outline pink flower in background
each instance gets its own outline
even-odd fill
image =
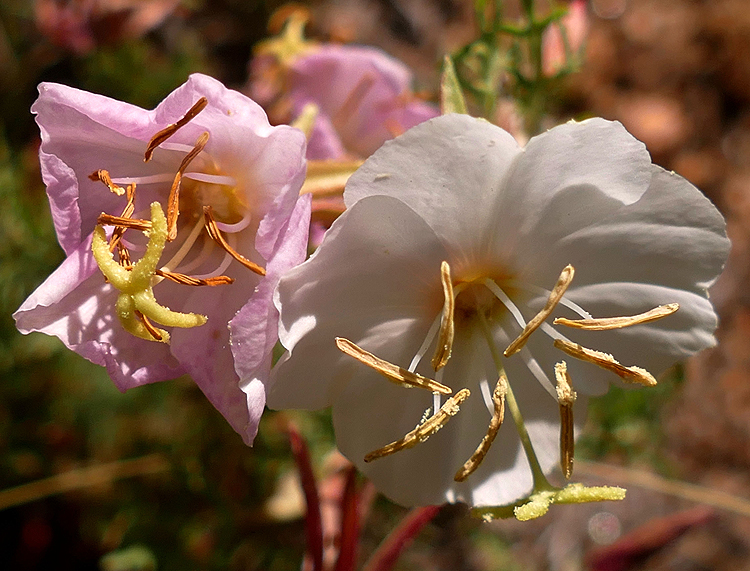
[[[411,90],[413,79],[411,72],[404,64],[375,48],[355,46],[325,45],[297,57],[288,68],[288,90],[293,116],[299,115],[306,104],[314,104],[319,110],[308,145],[308,159],[339,158],[348,154],[353,154],[364,158],[370,155],[386,141],[416,125],[439,114],[437,107],[416,98]]]
[[[194,75],[152,111],[57,84],[41,84],[39,97],[33,107],[42,135],[40,161],[59,241],[68,258],[24,303],[14,316],[21,332],[39,331],[59,337],[67,346],[92,362],[105,366],[119,390],[189,374],[248,444],[253,440],[265,402],[265,387],[277,334],[277,313],[270,298],[281,273],[304,260],[309,220],[309,199],[297,197],[306,173],[304,134],[288,126],[272,127],[258,104],[207,76]],[[143,160],[149,141],[153,141],[152,159]],[[92,231],[97,228],[93,246],[99,257],[92,256]]]

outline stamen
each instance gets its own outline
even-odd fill
[[[130,255],[128,250],[123,244],[118,242],[116,245],[116,247],[118,254],[118,263],[122,266],[128,267],[132,265]]]
[[[157,147],[174,135],[178,130],[187,124],[193,119],[207,106],[208,102],[205,97],[201,97],[188,111],[185,115],[175,123],[169,125],[154,135],[150,141],[145,152],[144,158],[144,162],[150,161],[154,151]]]
[[[237,261],[250,270],[262,276],[265,276],[265,269],[244,257],[233,249],[226,241],[219,230],[213,217],[211,206],[204,206],[203,209],[206,226],[209,236]]]
[[[573,343],[557,338],[554,342],[554,346],[571,356],[584,361],[595,364],[620,376],[624,381],[634,383],[640,384],[644,386],[655,386],[657,383],[654,377],[647,370],[634,366],[624,366],[617,362],[612,355],[586,348],[577,343]]]
[[[495,388],[493,392],[492,399],[494,406],[493,414],[486,434],[475,451],[454,476],[454,481],[459,482],[465,481],[479,466],[488,452],[504,420],[505,400],[508,388],[508,383],[504,372],[499,378]]]
[[[147,220],[127,218],[128,217],[115,216],[105,213],[101,213],[96,221],[100,225],[105,226],[109,226],[109,225],[123,228],[132,229],[144,232],[151,230],[152,226],[151,222]]]
[[[527,291],[538,295],[549,296],[551,292],[541,287],[516,280],[508,280],[506,283],[511,287]],[[564,306],[576,313],[583,319],[589,319],[593,316],[576,303],[571,301],[565,297],[560,299],[559,304]]]
[[[160,269],[156,269],[155,273],[160,276],[183,285],[194,286],[213,286],[231,284],[236,280],[228,276],[222,275],[204,279],[197,278],[186,275],[185,274],[172,272]]]
[[[576,394],[572,389],[571,381],[565,361],[555,364],[555,373],[557,384],[557,393],[561,420],[560,443],[560,465],[565,478],[569,480],[572,475],[574,454],[574,435],[573,404],[576,399]]]
[[[408,372],[414,372],[426,353],[434,338],[437,333],[441,320],[441,316],[437,316],[433,322],[423,342],[411,362],[408,368]]]
[[[436,349],[431,362],[433,369],[437,371],[443,368],[447,363],[451,355],[452,348],[454,337],[454,319],[455,301],[449,264],[444,260],[441,264],[441,279],[444,296],[444,303],[441,318],[441,322]]]
[[[189,165],[204,149],[209,139],[209,132],[203,132],[197,140],[195,146],[183,159],[174,178],[168,199],[167,208],[168,240],[172,241],[176,238],[177,232],[177,222],[179,214],[179,193],[182,177],[186,169]]]
[[[163,341],[163,336],[160,330],[153,325],[148,318],[139,311],[135,309],[135,314],[137,318],[141,321],[148,332],[154,339],[158,341]]]
[[[162,266],[168,271],[176,269],[177,267],[187,255],[193,246],[198,237],[205,226],[204,218],[199,218],[187,238],[182,244],[178,250],[168,262]],[[204,243],[204,250],[207,244],[213,245],[213,241],[205,240]],[[191,270],[183,268],[183,272],[189,271]],[[198,267],[197,265],[193,267]]]
[[[504,356],[508,357],[518,352],[526,343],[529,337],[550,315],[557,305],[572,281],[574,274],[574,269],[572,265],[568,265],[563,270],[545,305],[539,313],[530,320],[519,335],[504,351]]]
[[[668,316],[676,312],[679,308],[679,303],[669,303],[637,315],[606,318],[573,320],[564,318],[556,318],[553,323],[579,329],[598,331],[617,329],[650,322],[658,320]]]
[[[416,387],[423,388],[446,395],[452,394],[452,390],[448,387],[431,379],[425,377],[416,373],[411,372],[388,362],[366,351],[347,339],[338,337],[335,339],[338,349],[386,377],[390,381],[400,386],[407,388],[411,388]]]
[[[113,182],[108,171],[103,169],[100,169],[89,175],[89,179],[93,181],[98,181],[104,183],[108,188],[112,192],[119,196],[125,195],[125,190],[124,188],[113,183]]]
[[[367,463],[392,454],[402,450],[411,448],[424,441],[437,432],[449,421],[451,417],[458,413],[460,405],[470,395],[470,391],[465,388],[446,400],[445,404],[431,417],[424,422],[418,425],[415,429],[408,433],[401,439],[367,454],[363,460]]]
[[[135,208],[135,196],[136,184],[132,183],[127,186],[126,192],[127,194],[127,202],[125,207],[122,212],[121,217],[129,219],[133,216]],[[110,251],[113,252],[118,247],[127,228],[123,226],[116,226],[110,238],[109,245]],[[122,256],[120,260],[122,263]]]
[[[486,287],[500,300],[516,320],[520,327],[524,328],[526,327],[526,323],[520,311],[510,298],[505,293],[492,279],[486,278],[483,282]]]

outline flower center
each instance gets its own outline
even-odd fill
[[[104,213],[99,217],[94,248],[96,261],[109,282],[121,292],[116,311],[124,328],[136,336],[153,341],[170,342],[168,333],[153,326],[149,319],[171,327],[192,327],[204,324],[207,317],[175,312],[157,304],[151,288],[165,279],[187,286],[213,286],[231,284],[235,279],[222,274],[234,260],[260,276],[265,275],[265,269],[237,251],[237,234],[251,224],[251,209],[238,180],[223,173],[213,158],[205,151],[210,135],[204,131],[193,147],[166,142],[169,138],[201,112],[209,102],[201,97],[181,119],[155,134],[145,150],[144,159],[148,163],[157,147],[186,152],[176,172],[137,177],[111,178],[107,170],[100,170],[90,175],[90,179],[100,181],[118,196],[127,195],[127,202],[120,217]],[[171,181],[171,187],[163,205],[159,202],[151,203],[151,221],[133,218],[135,211],[136,185],[161,185]],[[143,250],[142,239],[129,240],[124,237],[127,230],[136,230],[149,236],[144,256],[137,264],[132,264],[130,250]],[[159,267],[160,258],[169,242],[173,242],[168,261]],[[103,249],[104,225],[113,226],[114,231]],[[217,245],[224,253],[217,256],[213,253]],[[137,268],[139,277],[134,283],[127,275],[135,276]],[[195,270],[203,271],[198,275],[186,275]],[[145,296],[150,303],[137,302]],[[160,229],[164,217],[164,236]],[[148,256],[149,263],[141,263]],[[118,261],[113,260],[117,251]],[[115,270],[113,264],[121,269]]]
[[[561,416],[561,466],[567,479],[572,473],[573,445],[573,403],[575,397],[565,363],[555,364],[556,387],[525,345],[532,334],[539,328],[554,340],[554,346],[573,357],[599,366],[618,375],[625,381],[651,386],[657,383],[652,375],[639,367],[621,365],[610,355],[589,349],[570,341],[546,322],[559,303],[579,314],[583,319],[572,320],[564,318],[555,319],[553,324],[596,331],[621,328],[657,320],[677,311],[678,304],[668,304],[635,316],[594,319],[575,303],[565,298],[565,294],[573,279],[574,269],[571,265],[565,267],[551,291],[519,282],[510,277],[499,280],[484,276],[454,284],[448,263],[442,262],[440,275],[445,302],[442,310],[431,326],[424,341],[406,370],[382,360],[345,339],[337,339],[338,348],[402,386],[428,388],[433,394],[433,404],[416,428],[400,439],[368,454],[364,461],[369,462],[414,446],[436,432],[458,413],[459,405],[471,395],[465,387],[442,403],[442,396],[452,395],[452,387],[442,384],[443,368],[451,355],[453,340],[460,326],[478,324],[485,337],[499,376],[494,392],[490,390],[487,380],[480,380],[479,388],[491,417],[487,433],[471,456],[457,472],[454,479],[459,482],[466,480],[479,466],[485,457],[503,421],[506,402],[510,410],[533,472],[535,492],[553,489],[546,479],[537,459],[501,359],[519,354],[530,371],[558,402]],[[542,309],[527,321],[513,299],[524,299],[530,295],[544,294],[547,299]],[[436,347],[431,365],[435,373],[435,381],[414,373],[431,345]],[[502,355],[495,345],[496,332],[501,332],[510,342]],[[513,340],[506,314],[510,315],[521,330]]]

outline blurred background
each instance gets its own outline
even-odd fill
[[[281,0],[2,0],[0,7],[0,519],[0,566],[5,569],[283,570],[300,568],[304,550],[304,507],[285,429],[293,420],[310,444],[315,469],[334,501],[341,488],[335,477],[346,463],[335,454],[328,413],[265,413],[254,448],[249,449],[188,379],[182,379],[118,393],[104,371],[65,349],[57,339],[17,333],[10,315],[64,257],[56,241],[37,161],[39,134],[29,110],[40,81],[59,82],[151,108],[195,71],[211,74],[232,88],[247,91],[253,46],[267,35],[268,20]],[[618,120],[647,145],[655,162],[679,173],[703,190],[726,216],[733,247],[726,270],[711,292],[720,318],[719,345],[669,373],[654,390],[613,390],[592,405],[586,430],[577,449],[577,477],[586,483],[622,485],[630,490],[625,502],[554,507],[548,515],[532,523],[476,521],[463,506],[445,506],[397,563],[395,569],[456,570],[738,570],[750,567],[750,515],[750,453],[750,148],[750,12],[747,0],[588,0],[578,21],[586,49],[580,65],[549,102],[544,125],[595,115]],[[441,59],[477,37],[471,0],[325,0],[306,2],[312,16],[307,36],[322,40],[377,45],[413,68],[418,94],[436,100]],[[407,511],[377,496],[362,523],[359,557],[362,562]],[[500,107],[498,122],[512,122],[513,111]],[[518,2],[508,2],[508,15],[518,13]],[[542,14],[551,4],[536,2]]]

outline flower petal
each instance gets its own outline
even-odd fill
[[[91,253],[90,237],[74,251],[63,263],[24,303],[14,314],[17,326],[22,333],[38,331],[59,337],[66,346],[93,362],[106,367],[113,381],[121,391],[140,385],[178,377],[185,371],[170,353],[167,345],[143,340],[131,335],[124,330],[114,312],[114,307],[118,292],[110,285],[104,282]]]
[[[483,258],[486,251],[485,233],[502,218],[495,219],[484,215],[492,212],[497,198],[498,187],[521,150],[511,135],[490,123],[464,115],[444,115],[418,125],[393,141],[388,141],[349,179],[344,195],[347,208],[368,195],[385,195],[397,198],[412,208],[433,230],[451,254],[450,263],[455,274],[460,274],[464,266]]]
[[[388,197],[375,197],[362,201],[347,211],[334,223],[322,245],[308,261],[284,275],[279,284],[276,303],[281,313],[280,337],[282,344],[291,352],[274,368],[273,379],[283,377],[284,381],[278,388],[272,383],[268,399],[272,408],[320,408],[330,405],[346,376],[364,367],[338,351],[334,342],[337,336],[346,338],[392,362],[402,353],[393,349],[401,342],[393,343],[407,329],[414,328],[406,346],[413,357],[442,306],[442,291],[439,280],[440,264],[447,254],[430,228],[409,208],[399,201]],[[414,247],[421,253],[417,259],[413,255]],[[378,354],[381,345],[386,352]],[[338,368],[347,371],[343,377]]]

